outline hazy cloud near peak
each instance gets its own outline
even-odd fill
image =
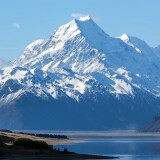
[[[19,23],[15,22],[14,21],[13,26],[14,28],[19,29],[21,28],[21,25]]]
[[[81,17],[90,16],[93,20],[97,21],[101,19],[99,16],[92,15],[88,14],[78,13],[73,13],[72,12],[71,17],[75,19],[79,19]]]

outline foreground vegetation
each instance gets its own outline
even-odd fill
[[[1,129],[0,132],[12,133],[16,133],[21,134],[34,136],[38,137],[47,138],[52,138],[63,139],[67,139],[69,138],[65,135],[61,135],[49,134],[42,134],[38,133],[40,134],[36,133],[31,133],[17,132],[13,132],[9,130],[7,130]]]
[[[68,139],[68,137],[64,135],[57,135],[53,134],[55,135],[49,134],[39,134],[27,133],[19,132],[17,133],[28,135],[39,137],[46,138],[51,138],[64,139]]]
[[[44,149],[48,149],[46,150],[50,149],[50,147],[47,143],[43,141],[39,141],[37,140],[35,141],[30,139],[24,138],[18,138],[20,139],[16,139],[13,143],[13,146],[17,146],[22,147],[28,149],[42,149],[40,150]]]

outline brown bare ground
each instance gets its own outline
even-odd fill
[[[43,138],[29,135],[25,134],[13,133],[4,132],[0,132],[0,136],[5,136],[16,139],[21,138],[28,138],[34,140],[39,140],[44,141],[48,144],[51,145],[66,144],[72,143],[74,142],[69,139],[64,139],[50,138]]]

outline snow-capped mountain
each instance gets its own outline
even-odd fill
[[[48,39],[35,41],[26,47],[23,54],[15,61],[12,67],[5,68],[0,70],[0,100],[1,104],[0,113],[0,127],[19,129],[57,129],[100,130],[118,128],[135,128],[144,125],[159,110],[160,104],[160,77],[159,73],[160,69],[159,60],[152,48],[148,46],[145,42],[137,38],[129,36],[125,34],[118,38],[111,37],[107,34],[89,17],[83,17],[78,20],[73,20],[57,29]],[[142,112],[144,117],[142,119]]]
[[[8,62],[4,60],[0,59],[0,69],[1,69],[5,67],[11,66],[12,65],[11,62]]]

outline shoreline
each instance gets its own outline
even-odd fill
[[[50,138],[46,138],[38,137],[31,135],[26,134],[14,133],[15,132],[11,133],[5,132],[0,132],[0,136],[5,136],[16,139],[19,138],[28,138],[34,140],[45,141],[47,144],[52,145],[68,144],[75,143],[70,139],[64,139]]]
[[[14,133],[2,132],[0,130],[0,136],[7,136],[13,138],[28,138],[33,140],[37,140],[44,141],[48,144],[51,145],[65,145],[69,144],[82,143],[86,141],[86,140],[97,139],[138,139],[142,138],[147,139],[160,139],[160,133],[155,133],[137,132],[117,132],[119,131],[113,132],[77,132],[78,131],[74,132],[75,131],[71,132],[67,133],[68,132],[56,132],[50,133],[49,131],[49,134],[60,134],[67,135],[68,138],[66,139],[48,138],[41,137],[37,137],[32,135],[24,134],[13,132]],[[42,133],[43,135],[43,132]]]
[[[95,131],[96,132],[92,131],[87,132],[83,131],[71,131],[67,132],[63,131],[59,132],[54,132],[48,131],[49,134],[62,134],[67,136],[68,137],[67,139],[63,139],[51,138],[38,137],[31,135],[25,134],[21,134],[16,132],[11,133],[5,132],[0,132],[0,135],[5,135],[9,137],[16,138],[29,138],[33,140],[41,140],[46,142],[47,144],[52,145],[64,145],[78,143],[82,143],[87,140],[96,139],[138,139],[142,138],[149,139],[160,139],[160,133],[144,132],[129,132],[121,131],[105,132],[99,131],[101,132]],[[38,131],[38,133],[42,133],[43,135],[43,131]],[[28,133],[27,130],[26,133]],[[45,134],[47,133],[45,132],[44,132]],[[25,133],[25,131],[23,132]],[[30,131],[29,133],[31,133]]]
[[[143,132],[131,130],[121,131],[122,130],[118,131],[119,130],[115,131],[62,131],[64,130],[60,131],[44,130],[22,130],[22,132],[27,133],[32,133],[51,134],[62,135],[66,135],[69,139],[74,141],[75,139],[86,138],[118,138],[160,138],[160,132]],[[19,130],[15,130],[15,132],[19,132]]]
[[[33,135],[17,133],[13,132],[12,133],[6,132],[0,132],[0,136],[3,137],[3,136],[11,139],[26,138],[30,139],[35,140],[45,141],[48,144],[56,147],[58,145],[64,145],[76,143],[82,143],[86,141],[86,140],[99,139],[126,139],[137,139],[142,138],[147,139],[151,139],[155,140],[160,139],[160,133],[132,132],[69,132],[68,134],[64,134],[67,132],[47,132],[50,134],[59,135],[59,133],[67,136],[68,138],[67,139],[47,138],[41,137],[37,137]],[[69,152],[65,153],[62,151],[57,152],[49,151],[45,151],[45,150],[41,153],[40,151],[20,149],[12,149],[12,147],[9,149],[4,150],[4,154],[0,156],[0,160],[2,160],[6,158],[12,159],[12,157],[14,157],[20,160],[23,156],[23,160],[27,160],[28,157],[32,159],[32,158],[45,160],[58,159],[119,159],[119,157],[110,156],[92,155],[84,154],[80,154],[68,151]],[[10,146],[13,144],[3,142],[7,145]],[[38,133],[44,134],[43,133],[43,132],[38,131]],[[46,131],[45,134],[47,133]]]
[[[32,159],[41,159],[45,160],[58,159],[76,159],[74,160],[83,159],[118,159],[118,157],[110,156],[95,155],[85,154],[80,154],[69,151],[64,149],[64,151],[60,151],[56,149],[53,149],[53,146],[57,144],[59,145],[64,144],[70,144],[74,142],[69,139],[65,139],[47,138],[42,138],[31,135],[15,133],[4,132],[0,132],[0,159],[2,160],[7,158],[12,159],[16,158],[17,159]],[[13,145],[15,141],[15,139],[24,139],[36,141],[43,141],[47,143],[52,148],[44,149],[32,148],[27,148]],[[28,143],[25,143],[26,141],[22,144],[26,145]]]
[[[136,138],[134,139],[143,138],[149,139],[151,138],[156,139],[160,139],[160,133],[152,132],[123,132],[119,131],[107,132],[96,132],[98,131],[94,132],[74,132],[74,131],[66,134],[66,132],[60,132],[67,135],[69,137],[73,139],[79,140],[88,139],[92,139],[90,138],[97,139],[104,139],[102,138],[111,139],[127,139]],[[57,131],[56,133],[58,133]]]

